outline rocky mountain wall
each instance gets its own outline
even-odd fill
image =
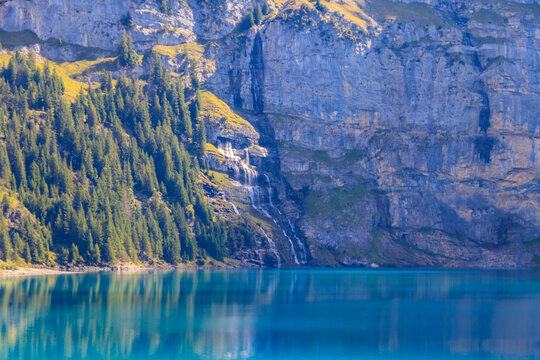
[[[355,265],[525,267],[538,263],[540,227],[540,3],[532,0],[505,0],[489,2],[472,0],[430,1],[347,0],[333,1],[268,1],[269,12],[260,24],[244,31],[237,25],[257,1],[241,0],[218,2],[195,0],[170,2],[170,12],[164,12],[155,1],[37,1],[9,0],[0,5],[0,28],[9,31],[33,30],[41,39],[62,37],[68,43],[112,50],[118,41],[127,12],[132,16],[131,30],[138,49],[146,49],[155,44],[170,45],[199,42],[204,49],[203,58],[213,66],[204,73],[205,86],[262,133],[267,151],[257,145],[259,137],[244,131],[240,138],[225,120],[210,128],[209,138],[215,146],[231,143],[233,149],[208,155],[216,170],[232,173],[245,161],[259,175],[248,184],[233,183],[222,195],[228,198],[245,198],[241,216],[251,212],[274,217],[274,227],[283,228],[284,236],[276,240],[277,250],[289,264],[294,264],[291,252],[307,245],[310,263],[324,265]],[[274,194],[254,203],[251,191],[255,187]],[[174,58],[165,61],[174,70],[179,66]]]
[[[324,14],[313,9],[269,21],[249,37],[245,59],[228,59],[217,63],[226,64],[236,61],[238,70],[229,87],[219,86],[232,77],[218,68],[213,85],[220,95],[241,106],[255,110],[261,107],[271,119],[280,148],[282,171],[296,190],[307,194],[303,203],[304,215],[299,224],[308,237],[336,254],[340,263],[355,263],[376,254],[383,261],[438,265],[475,263],[481,266],[519,266],[529,261],[531,256],[519,257],[521,242],[538,238],[540,222],[540,89],[539,85],[540,43],[537,3],[507,3],[496,5],[455,1],[431,7],[415,4],[419,19],[383,19],[376,30],[361,31],[355,42],[332,30],[333,24],[326,24]],[[254,61],[262,63],[264,74],[256,79],[248,70]],[[323,206],[343,199],[337,193],[350,198],[335,206]],[[381,238],[393,239],[386,244],[374,246]],[[351,256],[350,248],[362,249],[357,257]],[[366,187],[364,193],[358,196],[358,186]],[[257,88],[263,96],[255,96],[252,88]]]
[[[82,46],[113,50],[118,46],[122,30],[130,30],[138,49],[144,49],[156,44],[173,45],[193,41],[198,38],[213,39],[222,37],[230,33],[235,27],[247,8],[251,6],[252,0],[201,1],[193,0],[186,1],[182,0],[166,1],[167,8],[163,9],[157,0],[98,0],[94,1],[76,0],[45,0],[27,1],[7,0],[0,7],[0,28],[9,32],[32,30],[41,40],[60,39],[64,42]]]

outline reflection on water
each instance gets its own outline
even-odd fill
[[[455,357],[540,358],[540,274],[532,272],[406,271],[315,270],[248,270],[244,271],[182,271],[166,273],[128,274],[111,273],[29,278],[0,278],[0,359],[160,359],[197,358],[212,359],[245,358],[270,359],[356,358],[360,357],[405,358]]]

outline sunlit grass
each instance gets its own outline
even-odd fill
[[[37,54],[34,54],[38,67],[42,69],[48,64],[52,72],[55,71],[64,83],[65,89],[65,96],[70,99],[74,99],[80,92],[86,90],[90,85],[84,82],[79,81],[75,79],[77,76],[82,75],[96,66],[114,62],[116,58],[109,57],[96,60],[85,60],[70,62],[58,63],[45,58]],[[0,63],[4,68],[9,62],[9,61],[14,54],[14,52],[4,50],[0,55]]]
[[[152,50],[157,53],[161,55],[166,56],[173,58],[180,54],[186,54],[189,59],[198,60],[203,56],[204,52],[204,46],[198,43],[192,42],[193,43],[188,43],[171,46],[159,45],[155,45]]]
[[[235,113],[231,109],[227,104],[212,93],[208,91],[201,91],[201,115],[211,121],[223,121],[234,128],[247,128],[250,130],[255,131],[252,125],[247,121]]]

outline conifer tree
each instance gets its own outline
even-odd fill
[[[123,30],[119,47],[119,60],[122,66],[133,66],[139,64],[140,57],[135,51],[133,46],[133,42],[132,38],[131,33],[128,33],[124,30]]]
[[[262,21],[264,16],[262,10],[261,5],[259,4],[257,4],[255,8],[254,7],[253,16],[254,24],[259,25],[260,25]]]
[[[11,247],[10,238],[8,232],[7,227],[4,216],[1,212],[0,214],[0,260],[7,261],[11,260]]]

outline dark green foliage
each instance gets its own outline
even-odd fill
[[[306,4],[302,4],[299,8],[295,9],[295,8],[283,11],[278,14],[278,18],[288,22],[291,26],[297,29],[304,29],[318,25],[318,19],[319,15],[311,9]],[[324,9],[324,6],[321,7]]]
[[[133,20],[131,15],[129,11],[125,16],[122,17],[120,21],[123,26],[126,27],[132,27],[133,25]]]
[[[245,231],[225,224],[215,216],[198,185],[199,156],[203,154],[206,135],[204,123],[199,119],[200,104],[197,87],[193,92],[191,104],[187,105],[184,98],[185,90],[180,81],[173,81],[157,60],[148,85],[122,77],[114,86],[109,74],[99,88],[91,88],[70,103],[63,98],[64,87],[59,77],[48,68],[39,71],[33,59],[17,54],[0,73],[0,259],[46,264],[51,263],[51,249],[56,255],[56,262],[70,265],[113,263],[119,261],[154,261],[162,259],[172,264],[195,259],[205,253],[219,260],[228,254],[228,244],[234,252],[247,243]],[[19,226],[10,226],[6,220],[8,213],[10,218],[17,217]],[[10,202],[7,194],[18,199],[20,209]],[[238,239],[228,238],[228,232],[236,235]]]
[[[0,213],[0,260],[6,261],[10,261],[12,256],[12,247],[5,219],[4,220],[4,215]]]
[[[159,6],[162,13],[167,14],[171,14],[171,11],[167,5],[167,0],[159,0]]]
[[[227,247],[230,251],[234,252],[243,248],[247,247],[251,247],[255,246],[255,240],[253,235],[247,225],[243,223],[238,225],[234,226],[229,225],[228,229],[228,236]]]
[[[491,126],[490,119],[490,112],[489,105],[485,106],[484,105],[479,114],[479,126],[482,132],[486,133],[488,128]]]
[[[269,5],[267,1],[264,1],[262,7],[262,12],[264,15],[268,15],[269,14],[271,10]]]
[[[254,24],[259,25],[260,25],[262,21],[264,16],[262,10],[261,5],[259,4],[257,4],[255,8],[253,10],[253,16]]]
[[[482,160],[487,163],[489,163],[491,158],[491,152],[493,148],[494,144],[494,140],[490,137],[486,135],[482,136],[478,136],[474,141],[475,150],[479,155]]]
[[[121,42],[119,46],[119,60],[122,66],[133,66],[138,64],[140,60],[140,56],[136,53],[133,47],[133,43],[131,34],[124,31],[122,33]]]
[[[192,89],[193,87],[194,91],[199,91],[200,89],[200,81],[197,75],[195,74],[194,73],[191,77]]]
[[[240,33],[249,29],[255,25],[255,21],[254,10],[250,9],[244,16],[239,23],[237,28]]]

